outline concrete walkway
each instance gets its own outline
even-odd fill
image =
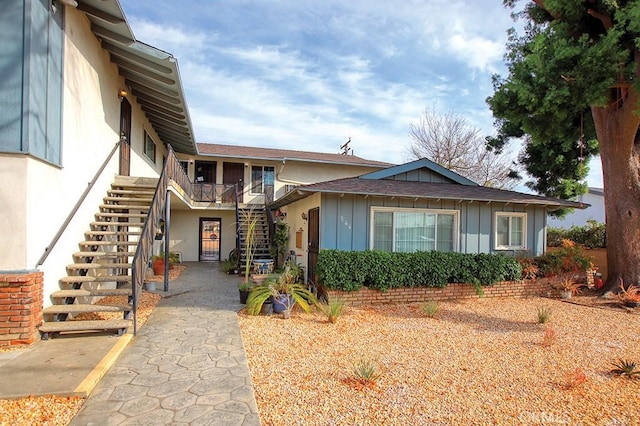
[[[117,361],[96,387],[70,425],[187,425],[259,425],[260,422],[236,312],[243,306],[239,304],[237,286],[239,278],[222,273],[216,263],[187,263],[187,269],[176,279],[170,283],[170,290],[154,311],[149,320],[133,339]]]

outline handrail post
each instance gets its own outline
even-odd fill
[[[164,271],[164,291],[167,292],[169,291],[169,265],[170,253],[169,251],[170,245],[170,192],[167,188],[166,190],[166,194],[164,216],[165,225],[164,244],[165,247],[164,252],[165,256]]]

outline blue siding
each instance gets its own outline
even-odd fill
[[[3,4],[3,11],[0,17],[0,34],[2,42],[0,49],[0,117],[0,150],[7,152],[25,152],[48,161],[59,164],[61,151],[63,61],[63,17],[64,7],[60,4],[54,14],[50,0],[7,0],[9,5]]]
[[[414,181],[432,183],[453,183],[453,181],[433,171],[426,168],[420,168],[422,169],[417,169],[391,176],[385,179],[408,181]]]
[[[0,69],[0,151],[9,152],[16,152],[21,151],[22,96],[23,50],[24,0],[3,0],[3,9],[0,17]]]
[[[534,256],[544,253],[544,242],[546,210],[542,207],[508,204],[428,200],[422,199],[416,200],[404,198],[354,196],[350,195],[322,194],[320,241],[321,248],[336,248],[342,250],[365,250],[369,248],[370,228],[370,211],[372,206],[385,207],[440,209],[458,211],[460,235],[459,240],[459,251],[465,253],[486,253],[495,252],[494,227],[496,212],[527,212],[527,248]]]

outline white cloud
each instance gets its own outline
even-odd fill
[[[459,61],[466,63],[469,67],[492,73],[498,72],[494,64],[500,62],[504,51],[504,44],[474,35],[469,36],[463,33],[457,33],[450,37],[447,44]]]
[[[356,155],[382,161],[401,162],[409,142],[408,123],[417,121],[426,106],[434,106],[443,112],[451,110],[462,115],[486,134],[491,133],[493,120],[484,100],[492,92],[490,74],[500,70],[507,28],[513,24],[500,3],[474,2],[463,0],[444,0],[392,2],[380,0],[326,1],[306,0],[295,1],[273,0],[268,2],[225,0],[213,2],[203,0],[120,0],[137,39],[172,53],[178,60],[197,141],[335,152],[351,136]]]

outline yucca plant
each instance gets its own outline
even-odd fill
[[[636,362],[627,360],[621,358],[615,363],[611,364],[615,367],[611,370],[611,373],[631,379],[640,379],[640,371]]]
[[[423,313],[429,318],[435,318],[437,315],[439,311],[440,307],[439,303],[436,301],[429,301],[420,305],[420,307]]]
[[[366,359],[360,359],[353,364],[352,371],[355,379],[365,385],[374,385],[381,376],[377,369],[376,363],[370,360]]]
[[[345,308],[345,304],[343,299],[337,298],[332,298],[325,304],[319,305],[322,312],[326,315],[329,322],[334,323],[338,320],[336,319],[343,314]]]
[[[294,282],[296,278],[287,267],[280,275],[274,275],[270,276],[260,285],[254,287],[249,295],[247,302],[247,313],[251,315],[258,315],[265,301],[271,297],[278,299],[278,302],[284,305],[284,310],[290,312],[294,305],[297,304],[307,313],[311,311],[311,305],[317,305],[317,300],[314,294],[312,293],[302,284]],[[288,297],[279,297],[285,295]]]
[[[537,315],[538,323],[542,324],[547,323],[550,319],[551,313],[551,309],[547,307],[543,306],[539,306],[537,309]]]

